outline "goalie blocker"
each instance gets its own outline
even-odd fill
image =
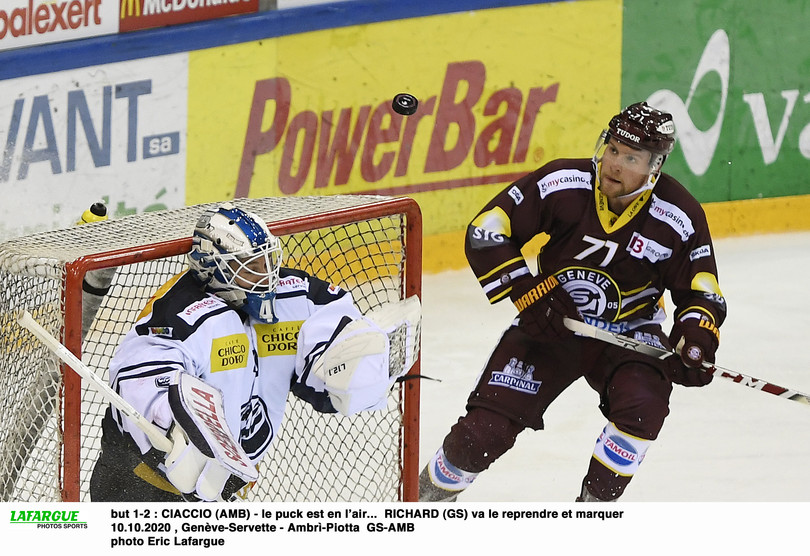
[[[166,456],[163,468],[167,478],[186,498],[196,498],[206,501],[225,501],[246,484],[259,478],[257,469],[228,429],[221,394],[216,388],[189,374],[177,371],[169,389],[169,404],[175,420],[169,434],[173,444],[172,450]]]

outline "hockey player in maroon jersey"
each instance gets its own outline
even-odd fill
[[[680,183],[660,170],[675,143],[673,117],[642,102],[629,106],[611,119],[592,159],[555,160],[511,184],[488,203],[468,226],[465,247],[469,263],[491,304],[509,298],[519,311],[515,320],[502,335],[467,402],[466,414],[457,421],[419,477],[421,501],[453,500],[482,472],[513,446],[517,435],[525,429],[542,430],[544,410],[571,384],[582,376],[600,396],[599,408],[608,422],[598,437],[577,501],[614,501],[621,496],[663,426],[673,385],[704,386],[712,377],[697,369],[704,360],[713,362],[726,307],[717,280],[716,260],[703,208]],[[567,316],[665,348],[674,348],[679,355],[661,361],[595,340],[574,335],[562,323]],[[541,232],[549,236],[539,255],[537,274],[531,272],[520,249]],[[673,326],[667,335],[662,328],[665,317],[662,297],[668,289],[673,303]]]

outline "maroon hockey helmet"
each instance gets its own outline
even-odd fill
[[[645,102],[638,102],[627,107],[609,121],[608,136],[604,138],[606,143],[612,137],[631,146],[647,150],[655,154],[665,157],[671,153],[675,144],[673,118],[671,114],[656,109],[650,106]]]

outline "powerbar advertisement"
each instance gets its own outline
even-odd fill
[[[189,205],[223,198],[360,193],[414,196],[422,208],[427,237],[460,231],[490,195],[527,172],[557,157],[591,156],[596,138],[620,101],[621,2],[614,1],[547,4],[452,14],[326,30],[190,53],[187,189]],[[411,116],[396,114],[391,107],[393,97],[402,91],[414,95],[420,104]],[[604,53],[594,57],[592,37],[599,35]],[[457,253],[461,247],[451,236],[447,247]],[[543,33],[524,22],[543,21]],[[509,30],[505,35],[492,32],[496,29]]]

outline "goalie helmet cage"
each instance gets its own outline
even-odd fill
[[[191,246],[190,232],[202,211],[219,205],[214,203],[136,215],[8,240],[0,246],[0,366],[0,501],[89,501],[89,480],[100,449],[101,419],[108,403],[18,324],[16,318],[24,308],[88,366],[104,378],[114,350],[158,287],[186,268],[185,257]],[[392,389],[387,409],[348,417],[319,413],[290,394],[282,427],[260,465],[260,478],[247,495],[246,501],[415,501],[418,497],[419,380],[405,380]],[[284,245],[284,266],[298,268],[350,290],[363,313],[387,302],[421,294],[421,212],[413,199],[360,195],[235,199],[234,204],[263,218]],[[115,268],[113,281],[83,339],[82,335],[82,283],[87,271]],[[419,373],[418,359],[410,374]]]

